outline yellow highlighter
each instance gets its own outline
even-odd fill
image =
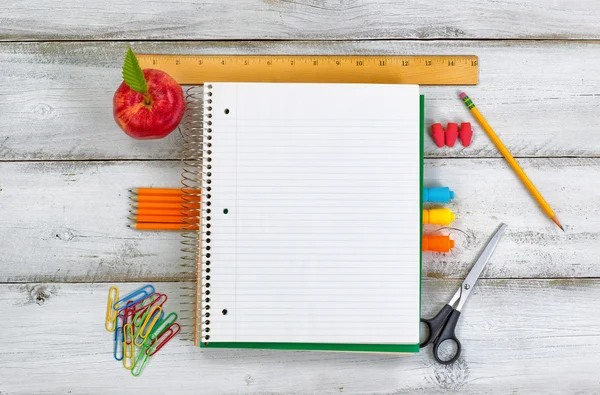
[[[423,210],[423,224],[449,225],[455,219],[455,215],[450,209],[446,208],[439,208],[437,209],[427,209]]]

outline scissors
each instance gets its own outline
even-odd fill
[[[427,328],[429,333],[427,338],[420,345],[421,349],[433,343],[433,355],[436,361],[442,364],[447,365],[451,364],[457,360],[461,353],[461,344],[455,334],[455,329],[463,307],[481,273],[488,262],[496,247],[506,227],[506,224],[501,224],[499,228],[488,243],[461,286],[456,292],[448,304],[446,304],[432,319],[421,319]],[[440,358],[439,353],[440,345],[447,341],[456,343],[456,350],[454,355],[450,359],[444,360]],[[457,301],[458,305],[454,307]]]

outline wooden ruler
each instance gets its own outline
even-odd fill
[[[251,56],[185,55],[139,54],[137,57],[142,68],[152,68],[165,71],[175,78],[178,83],[186,85],[198,85],[207,82],[271,82],[392,83],[431,85],[474,85],[478,83],[478,56],[349,56],[275,56],[265,55]]]

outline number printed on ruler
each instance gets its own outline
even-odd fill
[[[137,55],[141,68],[155,68],[167,72],[181,84],[196,85],[207,81],[222,82],[293,82],[368,83],[399,83],[429,85],[474,85],[478,83],[478,56],[459,55],[453,56],[305,56],[270,56],[266,55],[252,56],[241,55],[236,56],[177,55],[141,54]]]

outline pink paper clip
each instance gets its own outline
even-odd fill
[[[178,333],[180,332],[181,328],[178,323],[174,323],[166,329],[160,336],[154,339],[146,351],[146,352],[150,358],[154,355],[167,343]],[[155,346],[156,342],[158,344]],[[151,352],[148,354],[149,350]]]

